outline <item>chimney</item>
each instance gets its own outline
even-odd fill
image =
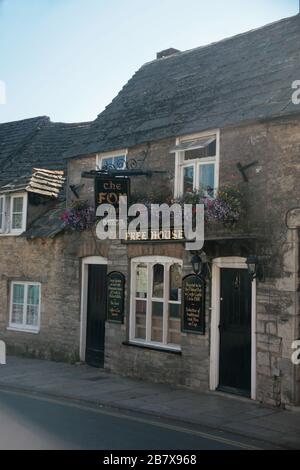
[[[173,55],[179,52],[181,52],[177,49],[173,48],[169,48],[167,49],[166,49],[157,53],[156,56],[157,59],[159,59]]]

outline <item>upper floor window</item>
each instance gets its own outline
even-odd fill
[[[116,169],[117,170],[122,170],[126,169],[127,154],[127,150],[122,150],[115,152],[102,154],[98,154],[96,158],[96,163],[97,169],[104,170]]]
[[[181,335],[181,317],[180,313],[181,299],[182,273],[182,261],[166,257],[145,257],[132,260],[132,289],[130,327],[130,341],[156,347],[171,349],[180,349]]]
[[[13,194],[4,195],[0,196],[0,234],[8,234],[19,235],[26,230],[27,203],[27,193],[23,193],[21,194]]]
[[[197,191],[203,191],[205,196],[213,197],[218,186],[219,162],[219,133],[215,132],[207,135],[196,135],[177,139],[177,144],[174,150],[175,154],[175,163],[176,167],[175,172],[175,198],[188,192]]]
[[[40,317],[40,283],[22,282],[13,282],[11,286],[10,320],[9,328],[24,331],[31,331],[35,332],[39,331]]]

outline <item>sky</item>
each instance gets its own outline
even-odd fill
[[[157,52],[170,47],[185,50],[207,44],[266,24],[299,13],[299,0],[183,0],[0,0],[0,96],[5,84],[5,104],[0,104],[0,122],[10,121],[45,115],[57,122],[76,122],[93,120],[108,105],[130,78],[144,63],[155,59]]]

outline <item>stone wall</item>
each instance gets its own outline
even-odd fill
[[[77,361],[79,356],[80,296],[79,259],[69,255],[66,251],[72,240],[67,234],[53,239],[41,239],[29,241],[21,237],[0,237],[0,338],[7,343],[8,352],[30,356],[56,360]],[[12,331],[7,330],[9,323],[11,281],[28,281],[41,283],[41,324],[39,333]]]

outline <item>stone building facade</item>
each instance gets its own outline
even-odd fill
[[[300,33],[299,16],[209,46],[182,53],[174,50],[143,66],[108,107],[93,123],[77,131],[80,135],[67,145],[62,145],[61,157],[67,164],[66,201],[53,203],[32,221],[21,236],[0,236],[0,338],[5,340],[10,351],[50,359],[93,363],[115,373],[157,382],[168,383],[196,390],[222,390],[231,393],[245,393],[250,398],[275,405],[300,405],[300,368],[292,362],[292,343],[300,337],[299,288],[299,190],[300,112],[287,101],[292,80],[298,71],[298,59],[294,44]],[[89,206],[95,206],[94,176],[114,177],[109,165],[115,164],[119,178],[124,174],[133,161],[142,174],[130,172],[131,193],[147,196],[154,194],[182,196],[186,184],[198,188],[198,176],[216,191],[227,186],[238,189],[243,196],[244,212],[240,220],[231,228],[219,222],[206,223],[204,249],[198,251],[206,266],[205,307],[205,334],[183,331],[182,279],[193,272],[191,260],[194,253],[186,250],[185,240],[99,240],[94,228],[80,232],[72,231],[62,223],[60,218],[65,209],[80,201],[87,201]],[[9,328],[13,296],[12,283],[29,283],[24,292],[29,296],[30,284],[40,284],[39,327],[30,332]],[[125,278],[124,321],[114,323],[106,317],[107,274],[121,272]],[[251,280],[247,259],[254,254],[264,272],[264,277]],[[215,94],[216,66],[223,78],[222,94],[217,100]],[[232,377],[229,370],[240,370],[240,376]],[[284,36],[285,42],[281,49],[277,47]],[[262,63],[261,78],[256,77]],[[225,324],[226,314],[231,322]],[[246,340],[250,345],[245,353]]]

